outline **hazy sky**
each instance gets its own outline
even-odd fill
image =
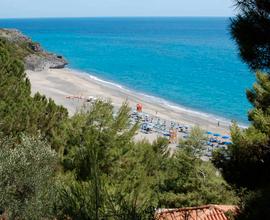
[[[232,16],[234,13],[233,6],[233,0],[0,0],[0,18],[12,18],[17,17],[21,18],[30,17],[85,17],[108,16]]]

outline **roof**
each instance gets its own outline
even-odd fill
[[[226,212],[231,211],[234,215],[238,212],[238,208],[237,206],[229,205],[204,205],[206,206],[192,207],[187,208],[171,209],[161,209],[157,210],[155,218],[157,220],[228,220],[228,219],[225,214]]]

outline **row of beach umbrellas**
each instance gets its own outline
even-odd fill
[[[231,138],[230,136],[222,136],[221,134],[217,133],[213,133],[209,131],[206,132],[207,135],[211,135],[215,137],[220,137],[225,140],[227,140]],[[233,143],[228,141],[223,143],[226,145],[229,145]]]
[[[209,131],[207,131],[206,134],[209,135],[213,135],[215,137],[221,137],[223,139],[230,139],[230,136],[222,136],[222,135],[217,133],[213,133]]]

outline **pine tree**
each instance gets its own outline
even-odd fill
[[[232,19],[231,28],[232,37],[234,38],[238,45],[241,57],[243,58],[244,62],[246,62],[252,70],[258,70],[269,71],[270,69],[270,10],[270,4],[269,0],[235,0],[237,8],[239,12],[237,16]]]
[[[238,44],[241,56],[252,70],[258,70],[256,75],[257,81],[251,90],[247,90],[247,98],[254,107],[248,114],[251,125],[246,129],[242,130],[235,124],[231,130],[233,142],[226,150],[216,152],[213,160],[216,166],[221,169],[224,177],[229,183],[235,186],[241,191],[245,189],[242,195],[242,211],[239,216],[239,219],[270,219],[270,214],[265,210],[269,209],[270,189],[270,175],[269,171],[270,167],[270,72],[270,2],[267,0],[249,0],[247,1],[239,0],[235,2],[240,11],[237,17],[233,19],[231,27],[232,35]],[[260,72],[265,71],[266,73]]]
[[[68,112],[64,107],[56,105],[52,99],[48,99],[44,96],[37,93],[32,98],[31,93],[31,87],[30,82],[25,73],[22,61],[18,60],[11,56],[10,52],[12,49],[10,45],[4,40],[0,39],[0,132],[4,135],[10,135],[19,137],[21,132],[33,135],[39,135],[50,142],[53,148],[59,150],[64,147],[65,139],[64,124],[68,117]]]
[[[60,188],[60,201],[57,208],[63,213],[75,219],[110,219],[105,216],[110,215],[107,207],[109,203],[107,191],[105,186],[111,181],[108,177],[114,170],[113,164],[124,154],[122,153],[128,150],[132,143],[132,140],[136,131],[136,125],[130,126],[129,109],[126,103],[120,108],[115,116],[113,112],[113,107],[110,102],[103,102],[98,100],[94,104],[78,113],[70,119],[67,132],[68,139],[64,151],[63,167],[67,173],[72,172],[73,174],[69,181]]]

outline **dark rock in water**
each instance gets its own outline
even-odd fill
[[[27,70],[40,71],[48,69],[58,68],[64,68],[68,63],[63,57],[63,56],[47,52],[43,50],[40,44],[36,42],[34,42],[28,37],[24,35],[19,31],[15,29],[0,29],[0,38],[4,38],[12,44],[13,44],[22,51],[24,63],[25,63],[25,67]]]

